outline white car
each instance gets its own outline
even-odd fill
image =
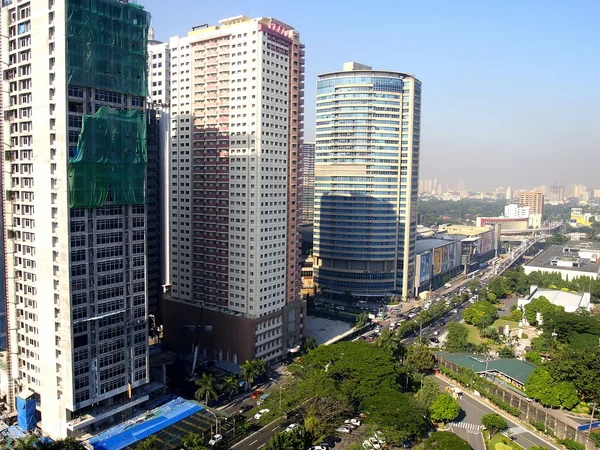
[[[379,450],[377,449],[381,449],[381,445],[378,440],[377,438],[373,437],[372,436],[369,440],[374,449]]]
[[[255,414],[254,418],[255,420],[259,420],[262,416],[270,412],[270,410],[268,409],[262,409],[256,414]]]
[[[386,440],[382,433],[376,431],[374,434],[374,436],[378,441],[381,444],[385,444],[386,442]]]
[[[439,331],[437,330],[436,329],[433,333],[434,336],[438,336],[439,335]]]
[[[353,419],[348,419],[343,423],[347,424],[354,425],[352,426],[358,427],[361,425],[361,421],[355,418],[351,418]]]
[[[351,428],[342,426],[335,429],[336,432],[350,434],[352,430]]]
[[[285,432],[290,432],[299,427],[299,424],[297,423],[292,423],[286,428]]]
[[[218,443],[223,440],[223,436],[219,434],[215,434],[209,442],[208,444],[212,446],[216,445]]]

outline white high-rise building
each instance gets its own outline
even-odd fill
[[[31,428],[40,416],[42,432],[54,438],[77,436],[102,423],[127,414],[148,398],[143,389],[148,380],[147,331],[145,174],[146,170],[146,120],[144,109],[147,92],[146,50],[149,16],[139,5],[113,0],[52,0],[4,0],[1,12],[3,83],[3,142],[2,161],[4,173],[5,248],[9,353],[7,358],[8,402]]]
[[[504,216],[507,218],[528,218],[530,214],[530,206],[520,206],[516,204],[510,204],[505,206],[504,211]]]
[[[295,29],[275,19],[238,16],[220,21],[219,25],[194,27],[185,37],[174,37],[169,40],[170,61],[169,128],[169,179],[167,185],[170,208],[169,227],[170,287],[164,302],[165,343],[172,348],[188,349],[199,340],[193,332],[182,340],[182,330],[199,325],[211,326],[211,334],[200,334],[199,351],[211,358],[241,363],[247,359],[260,358],[270,361],[279,359],[297,346],[301,337],[303,317],[300,293],[300,174],[298,169],[303,130],[304,48]]]

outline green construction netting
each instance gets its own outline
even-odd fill
[[[147,157],[146,144],[146,122],[144,112],[139,110],[119,110],[104,106],[92,115],[83,117],[83,125],[75,152],[69,160],[69,181],[70,207],[95,208],[104,205],[110,192],[110,197],[114,205],[144,204],[145,200],[145,178]]]
[[[141,6],[131,3],[121,3],[114,0],[67,0],[67,50],[68,84],[73,85],[97,88],[140,96],[147,97],[147,44],[150,16]]]

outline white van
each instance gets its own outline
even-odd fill
[[[447,283],[443,286],[446,288],[450,288],[453,286],[449,283]]]

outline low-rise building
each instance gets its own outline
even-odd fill
[[[459,274],[462,270],[461,261],[461,242],[442,239],[417,239],[415,251],[416,255],[415,274],[415,298],[421,292],[436,288],[440,286],[447,280]]]
[[[577,277],[583,276],[595,279],[600,278],[600,243],[593,242],[570,241],[564,245],[553,245],[549,247],[524,266],[525,275],[537,271],[545,273],[559,273],[564,280],[571,280]]]
[[[461,225],[444,224],[439,227],[435,237],[441,239],[461,242],[461,260],[460,264],[467,274],[478,269],[481,262],[486,261],[496,256],[499,246],[500,227],[496,224],[493,228],[483,227],[477,227]]]
[[[519,309],[523,310],[525,306],[529,304],[532,300],[544,297],[550,301],[554,305],[563,307],[566,312],[575,312],[581,308],[588,310],[592,310],[591,299],[591,295],[589,292],[585,293],[567,292],[555,289],[542,289],[535,285],[532,285],[528,296],[524,298],[519,298],[517,305]]]
[[[477,217],[476,222],[477,227],[481,227],[492,226],[498,224],[502,226],[502,230],[508,230],[512,231],[517,230],[524,230],[528,229],[529,223],[529,217],[518,217],[513,218],[503,217]]]

